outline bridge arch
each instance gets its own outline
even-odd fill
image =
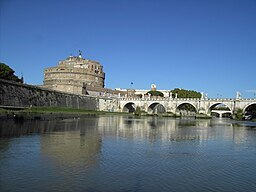
[[[122,110],[122,112],[126,112],[131,113],[135,112],[136,108],[135,103],[131,102],[129,102],[125,104]]]
[[[195,105],[191,103],[187,102],[185,102],[180,104],[179,104],[176,109],[176,111],[184,110],[189,111],[197,112],[197,109]]]
[[[161,104],[157,102],[150,104],[147,111],[148,111],[149,115],[150,114],[165,113],[166,111],[165,107]]]
[[[211,112],[211,116],[215,116],[220,118],[225,117],[226,118],[230,118],[232,114],[232,112],[230,111],[226,111],[216,110],[212,110]]]
[[[220,102],[216,102],[218,103],[211,104],[208,109],[208,113],[212,113],[210,112],[215,109],[217,106],[221,105],[229,109],[230,110],[226,110],[231,112],[232,111],[230,106],[227,104]]]
[[[245,114],[249,114],[254,115],[252,114],[256,115],[256,102],[252,102],[254,103],[250,103],[244,107],[243,112]]]

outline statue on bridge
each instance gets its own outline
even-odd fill
[[[204,99],[204,92],[201,92],[201,99]]]
[[[241,93],[237,91],[236,94],[236,99],[241,99]]]

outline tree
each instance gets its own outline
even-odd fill
[[[234,115],[236,119],[241,120],[243,119],[243,110],[240,108],[236,109],[236,110]]]
[[[199,92],[197,92],[193,90],[188,90],[177,88],[173,89],[175,90],[171,90],[172,94],[172,96],[174,99],[177,92],[177,97],[180,98],[201,98],[201,93]]]
[[[20,79],[14,74],[15,72],[14,70],[9,67],[9,66],[4,63],[0,63],[0,78],[2,79],[18,82],[23,83],[23,76],[22,79]]]
[[[138,106],[137,106],[135,111],[135,115],[139,115],[137,116],[141,115],[141,108]]]
[[[162,92],[158,91],[149,91],[148,90],[147,95],[150,94],[153,96],[158,96],[163,97],[164,95]]]

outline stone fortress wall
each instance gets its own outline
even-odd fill
[[[0,80],[0,106],[5,106],[28,107],[34,106],[49,107],[64,107],[81,109],[94,110],[99,110],[99,99],[94,97],[70,94],[58,91],[50,90],[35,86],[18,83],[1,79]]]

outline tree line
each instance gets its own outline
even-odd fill
[[[201,93],[193,90],[188,90],[177,88],[174,89],[170,91],[170,95],[172,95],[172,98],[175,98],[177,93],[177,98],[201,98]],[[149,91],[148,90],[147,95],[149,94],[153,96],[157,96],[164,97],[164,94],[162,92],[158,91]]]
[[[171,90],[172,96],[174,99],[176,96],[177,93],[177,97],[180,98],[201,98],[201,93],[193,90],[187,90],[178,88],[174,88],[176,89]]]

